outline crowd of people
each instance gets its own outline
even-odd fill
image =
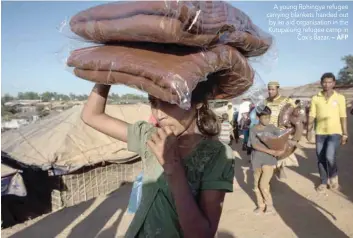
[[[301,107],[305,110],[309,122],[307,125],[307,140],[311,142],[313,139],[311,134],[316,133],[316,150],[318,162],[318,167],[321,180],[320,185],[316,188],[318,192],[324,192],[327,188],[334,189],[339,188],[336,158],[337,150],[340,144],[345,145],[348,139],[347,125],[346,104],[345,97],[334,90],[336,81],[335,76],[331,73],[325,73],[321,78],[322,91],[312,97],[310,105],[305,105],[299,100],[294,101],[290,98],[286,97],[280,95],[279,90],[280,86],[278,82],[270,82],[268,85],[268,97],[262,107],[256,107],[245,99],[234,116],[231,124],[234,128],[232,135],[236,143],[238,143],[239,135],[243,135],[242,141],[243,141],[242,149],[248,153],[251,157],[250,161],[254,177],[254,190],[257,202],[256,213],[262,212],[269,213],[274,213],[270,191],[270,182],[276,170],[278,171],[278,179],[286,179],[285,168],[289,160],[297,160],[294,154],[287,158],[280,160],[278,158],[284,151],[277,151],[269,149],[256,135],[261,132],[265,132],[273,134],[279,134],[279,131],[285,129],[279,125],[279,115],[284,106],[291,103],[294,108]],[[353,114],[353,107],[349,113]]]
[[[232,104],[228,105],[228,113],[223,114],[221,120],[208,108],[206,95],[212,87],[208,88],[207,84],[200,83],[192,94],[192,106],[190,110],[185,110],[149,95],[153,115],[150,122],[139,122],[131,124],[109,116],[105,114],[105,107],[110,86],[96,84],[92,91],[82,113],[82,119],[89,125],[99,131],[127,143],[129,150],[138,153],[144,162],[144,170],[142,192],[142,199],[127,233],[126,237],[214,237],[221,215],[225,194],[233,191],[235,181],[234,168],[234,157],[231,145],[239,142],[242,134],[242,149],[249,154],[254,178],[253,189],[257,199],[255,213],[275,213],[270,192],[270,181],[277,170],[279,179],[286,177],[284,170],[290,157],[278,160],[285,150],[274,150],[267,147],[256,135],[261,132],[276,133],[282,129],[278,121],[279,114],[285,105],[290,104],[294,107],[299,107],[302,103],[280,95],[278,82],[269,82],[268,87],[268,97],[263,105],[256,106],[246,99],[234,114]],[[327,188],[338,189],[338,172],[335,155],[340,143],[344,144],[348,141],[345,97],[334,90],[336,80],[334,74],[326,73],[321,78],[322,91],[313,97],[311,103],[307,131],[309,141],[315,124],[316,146],[321,183],[317,189],[320,193]]]

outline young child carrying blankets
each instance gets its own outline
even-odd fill
[[[259,119],[259,123],[251,128],[250,133],[250,139],[252,148],[251,161],[252,167],[254,174],[254,190],[256,197],[257,203],[257,207],[255,210],[256,213],[266,212],[264,213],[276,213],[273,207],[272,198],[270,191],[270,181],[274,173],[275,168],[277,163],[276,157],[280,156],[285,151],[277,151],[269,149],[266,145],[261,142],[257,135],[259,133],[265,132],[270,133],[276,133],[280,130],[274,126],[269,124],[270,120],[271,112],[270,108],[266,106],[262,109],[257,108],[256,112]]]
[[[144,162],[141,203],[139,203],[133,220],[130,225],[125,237],[192,237],[192,234],[198,233],[200,237],[215,237],[222,210],[225,194],[233,191],[234,169],[234,158],[232,148],[213,138],[219,134],[221,127],[216,115],[208,108],[207,96],[214,86],[200,82],[192,93],[190,110],[185,110],[176,105],[158,99],[151,95],[149,97],[153,117],[157,120],[158,127],[150,123],[142,121],[131,124],[105,114],[105,109],[110,86],[98,84],[95,85],[82,112],[82,118],[84,122],[93,128],[112,137],[127,143],[129,151],[139,154]]]

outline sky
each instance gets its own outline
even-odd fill
[[[88,94],[94,84],[75,77],[69,68],[65,66],[65,60],[72,45],[85,47],[83,43],[72,39],[73,35],[65,24],[77,12],[104,2],[12,2],[2,1],[2,15],[1,22],[2,26],[1,81],[2,95],[9,93],[15,96],[18,92],[31,91],[41,92],[50,91],[65,93]],[[297,86],[317,81],[324,72],[332,72],[337,75],[338,71],[345,65],[341,59],[344,55],[353,54],[353,17],[351,13],[348,19],[350,31],[347,40],[313,41],[299,41],[295,34],[286,34],[272,33],[275,40],[274,46],[269,53],[258,59],[253,59],[257,74],[264,83],[275,80],[280,82],[282,86]],[[266,32],[270,31],[267,14],[274,12],[274,5],[294,5],[294,2],[232,2],[232,4],[248,14],[256,25]],[[135,93],[139,91],[122,86],[113,86],[112,91],[118,93]],[[331,3],[327,2],[306,2],[302,4],[326,5]],[[349,5],[349,9],[353,9],[353,2],[341,2],[342,4]],[[335,2],[338,6],[340,2]]]

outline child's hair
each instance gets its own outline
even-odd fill
[[[258,108],[256,108],[256,113],[258,117],[260,117],[266,115],[271,115],[272,112],[270,108],[266,106],[262,109]]]
[[[227,121],[229,121],[229,117],[228,114],[224,113],[223,115],[222,113],[222,122]]]
[[[199,131],[204,135],[212,137],[218,135],[221,130],[221,125],[218,119],[216,114],[210,109],[209,110],[208,100],[212,98],[212,95],[215,89],[215,84],[218,81],[212,80],[205,80],[207,81],[200,82],[192,93],[191,102],[194,105],[202,102],[203,106],[198,110],[197,115],[197,120],[196,120]]]

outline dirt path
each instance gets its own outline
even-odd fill
[[[338,161],[341,191],[337,192],[328,191],[327,194],[317,194],[314,189],[315,184],[319,182],[314,149],[314,145],[302,142],[303,149],[296,151],[300,166],[296,168],[291,168],[287,170],[288,179],[284,182],[280,182],[273,178],[272,192],[277,215],[256,215],[252,212],[255,207],[252,189],[252,178],[247,155],[237,153],[236,168],[236,176],[241,188],[233,193],[227,195],[217,237],[226,238],[237,237],[242,238],[291,237],[310,238],[314,237],[327,238],[353,237],[353,149],[353,129],[351,125],[350,130],[351,141],[341,149],[338,156]],[[131,185],[123,187],[109,196],[95,199],[27,222],[2,231],[2,237],[27,238],[36,238],[69,237],[73,238],[86,237],[122,237],[132,217],[125,212],[131,188]],[[352,115],[348,124],[353,125]]]

